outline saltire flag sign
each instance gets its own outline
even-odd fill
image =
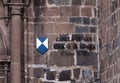
[[[48,38],[44,37],[39,37],[41,38],[36,38],[36,48],[38,52],[42,54],[42,55],[46,53],[48,49]]]

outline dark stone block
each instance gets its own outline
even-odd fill
[[[76,43],[68,43],[66,46],[67,49],[71,50],[78,49],[78,47]]]
[[[46,4],[46,0],[34,0],[34,6],[44,6]],[[48,1],[49,1],[50,0],[48,0]]]
[[[71,70],[65,70],[67,71],[62,71],[59,75],[59,81],[67,81],[71,79]]]
[[[95,50],[96,48],[94,44],[88,44],[87,48],[91,51],[91,50]]]
[[[72,0],[72,5],[81,5],[81,0]]]
[[[72,37],[72,41],[79,41],[83,40],[83,36],[84,38],[83,34],[73,34]]]
[[[57,51],[59,52],[54,51],[50,53],[50,59],[49,64],[51,65],[64,66],[69,66],[74,65],[74,52],[69,51],[65,50],[66,51]]]
[[[56,71],[48,71],[47,74],[47,80],[55,80],[56,76]]]
[[[34,72],[34,76],[35,78],[39,78],[44,77],[44,69],[42,68],[34,68],[33,71]]]
[[[90,29],[89,31],[89,27],[85,26],[76,26],[75,28],[75,32],[78,33],[89,33]]]
[[[92,33],[96,33],[97,28],[95,27],[90,27],[90,32]]]
[[[90,24],[90,18],[86,17],[83,17],[83,24],[88,24],[86,25]]]
[[[80,49],[86,49],[87,47],[87,45],[82,43],[80,43]]]
[[[70,19],[69,17],[69,22],[76,23],[82,23],[82,18],[80,17],[71,17]]]
[[[75,79],[79,79],[80,77],[79,78],[80,74],[80,69],[78,68],[74,69],[73,68],[73,72]]]
[[[55,43],[53,46],[54,49],[65,49],[64,46],[66,44],[60,43]]]
[[[88,41],[88,42],[92,41],[92,34],[86,34],[84,38],[84,41]]]
[[[97,19],[96,18],[92,18],[91,21],[92,26],[93,25],[97,25]]]
[[[62,34],[58,37],[57,37],[56,41],[69,41],[69,35],[67,34]]]

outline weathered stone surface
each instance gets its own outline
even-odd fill
[[[72,5],[81,5],[82,1],[83,0],[72,0]]]
[[[83,79],[90,80],[92,79],[92,71],[88,70],[89,69],[85,69],[82,71],[82,75]]]
[[[82,18],[80,17],[71,17],[70,19],[69,17],[69,22],[76,23],[82,23]]]
[[[63,16],[79,16],[80,11],[79,13],[79,7],[60,7],[60,15]]]
[[[86,34],[84,38],[84,41],[92,41],[92,37],[93,39],[92,34]]]
[[[80,49],[86,49],[87,47],[87,45],[83,43],[80,43]]]
[[[72,40],[75,41],[79,41],[83,40],[84,37],[83,34],[73,34],[72,36]]]
[[[64,48],[65,44],[63,43],[55,43],[53,46],[54,49],[65,49],[65,46]]]
[[[90,27],[90,32],[92,33],[96,33],[97,29],[97,27]]]
[[[48,0],[48,4],[53,5],[51,4],[60,5],[70,5],[71,4],[71,0]]]
[[[85,0],[85,5],[89,5],[94,6],[96,5],[96,0]]]
[[[50,59],[49,64],[51,65],[64,66],[70,66],[74,65],[74,58],[73,57],[74,53],[70,51],[60,51],[58,52],[51,52],[50,55]],[[62,60],[62,61],[61,62],[61,60]]]
[[[75,32],[78,33],[89,33],[90,29],[89,31],[89,27],[85,26],[76,26],[75,28]]]
[[[83,17],[83,24],[90,24],[90,18],[86,17]]]
[[[97,25],[97,19],[96,18],[92,18],[91,21],[92,26],[93,25]]]
[[[82,51],[77,51],[77,65],[83,65],[81,66],[85,65],[90,66],[90,65],[97,66],[97,54],[93,52],[89,52],[86,50]]]
[[[63,71],[60,73],[59,80],[60,81],[67,81],[71,79],[70,76],[71,78],[71,70],[65,70],[67,71]]]
[[[74,69],[73,68],[73,72],[75,79],[79,79],[80,77],[80,69],[78,68]]]
[[[59,35],[59,37],[57,37],[56,41],[69,41],[69,35],[67,34],[63,34]]]
[[[55,80],[56,76],[56,71],[48,71],[47,74],[47,80]]]
[[[92,9],[89,7],[83,7],[81,10],[82,16],[86,16],[91,17],[92,15]]]
[[[94,44],[88,44],[87,48],[91,51],[91,50],[95,50],[96,48]]]
[[[44,6],[46,4],[46,0],[34,0],[34,6]]]
[[[35,68],[33,69],[34,73],[34,77],[39,78],[44,76],[44,69],[42,68]]]
[[[78,47],[76,43],[68,43],[66,46],[67,49],[70,50],[78,49]]]

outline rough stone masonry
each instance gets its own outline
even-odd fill
[[[101,83],[120,83],[120,76],[119,78],[120,72],[120,25],[119,27],[120,23],[120,0],[99,0],[99,7],[98,5],[99,11],[99,22],[98,20],[99,28],[99,34],[100,46],[99,44],[100,48],[100,64],[101,62],[100,69]]]
[[[64,82],[65,83],[91,83],[95,82],[96,83],[99,78],[98,73],[98,37],[97,31],[98,33],[97,20],[97,1],[95,0],[34,0],[31,5],[31,6],[28,11],[30,12],[29,15],[28,33],[24,33],[29,35],[28,39],[29,40],[28,44],[26,39],[26,42],[29,46],[28,50],[29,56],[28,55],[29,65],[29,76],[31,83],[60,83]],[[35,49],[34,44],[35,46],[35,37],[48,37],[49,39],[49,48],[48,52],[44,55],[40,55]],[[26,79],[28,75],[26,71]]]

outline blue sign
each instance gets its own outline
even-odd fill
[[[48,38],[42,37],[40,38],[36,38],[36,47],[37,51],[41,53],[42,55],[46,53],[48,49]]]

